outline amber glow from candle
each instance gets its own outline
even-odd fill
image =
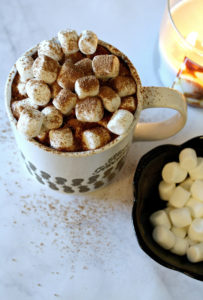
[[[201,42],[198,38],[198,33],[196,32],[191,32],[191,34],[190,32],[186,38],[186,41],[196,48],[201,51],[203,51],[203,42]]]
[[[162,22],[159,41],[160,63],[159,72],[160,78],[162,82],[165,86],[171,86],[177,73],[181,66],[181,64],[184,60],[185,57],[187,57],[192,61],[201,66],[203,66],[203,0],[178,0],[173,0],[169,2],[171,3],[170,12],[166,11]]]

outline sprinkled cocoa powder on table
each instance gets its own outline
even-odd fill
[[[56,198],[51,197],[41,194],[40,201],[35,193],[31,199],[25,197],[21,198],[20,202],[23,206],[22,214],[26,217],[34,214],[38,222],[43,233],[49,235],[49,243],[56,246],[61,252],[62,257],[66,252],[73,256],[77,261],[77,253],[82,252],[83,254],[84,263],[90,259],[95,255],[95,251],[97,252],[97,256],[102,260],[104,255],[107,260],[111,258],[111,253],[114,246],[108,236],[108,230],[103,222],[104,219],[115,213],[115,205],[103,202],[98,205],[98,201],[91,199],[75,199],[66,204],[62,203]],[[39,241],[39,243],[34,242],[34,245],[38,251],[41,247],[46,247],[46,242]],[[72,266],[74,270],[74,262]]]

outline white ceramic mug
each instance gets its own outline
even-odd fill
[[[135,68],[126,56],[114,47],[100,40],[99,44],[105,47],[112,53],[120,57],[126,62],[137,85],[137,97],[138,103],[133,122],[127,132],[101,148],[94,150],[79,152],[61,152],[41,144],[33,139],[29,140],[24,137],[16,128],[17,122],[12,113],[10,104],[12,95],[11,93],[12,83],[16,73],[15,65],[9,75],[6,86],[5,95],[7,113],[13,129],[15,137],[23,159],[26,166],[31,175],[41,183],[57,191],[68,193],[81,193],[91,191],[106,185],[110,182],[119,171],[125,162],[126,155],[133,139],[136,140],[152,140],[163,139],[171,136],[178,132],[185,124],[187,117],[187,106],[184,96],[178,92],[172,89],[160,87],[142,87],[140,79]],[[165,107],[175,109],[178,113],[173,117],[167,120],[156,123],[138,123],[140,112],[144,109],[152,107]],[[38,51],[36,46],[24,54],[31,55]]]

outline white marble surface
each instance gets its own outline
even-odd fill
[[[139,157],[150,149],[166,142],[178,144],[188,139],[203,133],[203,110],[189,108],[187,124],[181,132],[167,140],[156,142],[137,142],[132,145],[124,168],[111,185],[96,192],[82,196],[73,196],[61,195],[44,188],[32,180],[22,166],[6,115],[3,102],[3,92],[6,78],[10,68],[20,54],[25,50],[41,40],[55,35],[59,29],[70,27],[80,31],[84,29],[91,29],[97,33],[100,38],[110,42],[125,52],[137,67],[144,85],[156,85],[160,84],[156,76],[157,62],[156,45],[161,18],[165,4],[164,0],[151,1],[147,0],[106,0],[100,1],[34,0],[0,0],[0,44],[1,72],[0,89],[2,104],[0,111],[0,188],[1,192],[0,199],[0,300],[45,300],[60,299],[69,300],[114,299],[164,300],[172,299],[197,300],[202,299],[203,283],[171,270],[166,269],[153,261],[141,251],[136,240],[131,219],[131,212],[133,201],[132,179]],[[147,113],[142,119],[148,118]]]

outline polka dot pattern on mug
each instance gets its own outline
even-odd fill
[[[61,191],[61,192],[70,194],[75,193],[83,193],[88,192],[92,190],[100,188],[111,181],[122,167],[125,161],[125,157],[127,153],[128,147],[126,146],[125,148],[119,151],[110,158],[105,165],[101,166],[94,171],[87,179],[81,178],[74,178],[70,180],[66,178],[59,176],[54,177],[46,171],[40,170],[31,162],[26,160],[25,156],[21,151],[21,155],[24,161],[26,167],[29,173],[40,183],[47,186],[53,190],[57,191]]]

